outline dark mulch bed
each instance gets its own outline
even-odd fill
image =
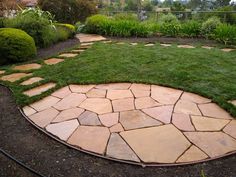
[[[0,147],[20,161],[26,164],[38,172],[46,176],[53,176],[58,177],[62,176],[69,177],[142,177],[146,176],[149,177],[201,177],[201,170],[203,170],[206,177],[236,177],[236,170],[235,166],[236,162],[236,155],[234,155],[209,162],[200,164],[177,167],[151,167],[145,168],[114,162],[89,155],[70,148],[54,140],[31,125],[20,113],[17,109],[17,106],[11,93],[7,88],[0,86],[0,118],[1,122],[0,127]],[[4,156],[0,154],[0,177],[11,177],[15,176],[26,177],[34,176],[32,173],[24,169]]]

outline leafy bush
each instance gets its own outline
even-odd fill
[[[18,29],[8,28],[1,28],[0,31],[0,64],[14,63],[17,62],[25,61],[32,57],[36,56],[36,49],[35,44],[33,38],[23,31]]]
[[[61,28],[67,31],[68,35],[68,38],[70,38],[74,37],[75,33],[75,26],[74,26],[70,24],[66,24],[59,23],[55,24],[55,25],[57,29]]]
[[[0,18],[0,28],[1,28],[5,27],[4,20],[5,22],[5,18],[1,17]]]
[[[79,21],[75,23],[75,29],[76,33],[79,33],[84,31],[84,29],[85,25],[83,24]]]
[[[217,17],[212,17],[210,18],[202,24],[201,31],[202,35],[203,35],[207,38],[212,37],[212,35],[214,32],[214,31],[217,27],[218,26],[222,24],[219,18]]]
[[[225,45],[230,44],[236,44],[236,27],[231,25],[226,24],[222,24],[218,26],[217,26],[214,32],[214,39],[215,39],[220,42],[223,42]]]
[[[160,24],[171,23],[176,23],[174,24],[178,23],[179,23],[179,22],[176,16],[170,13],[169,14],[165,14],[167,15],[163,14],[159,17],[158,21]]]
[[[160,28],[160,33],[161,31],[162,35],[173,37],[175,37],[179,35],[181,29],[181,25],[178,23],[163,23]]]
[[[196,37],[200,35],[201,31],[201,24],[199,22],[195,21],[186,21],[188,22],[184,22],[181,26],[181,34],[182,36],[191,37]]]
[[[93,33],[102,34],[102,31],[105,29],[101,29],[105,27],[105,24],[109,24],[110,22],[110,21],[107,16],[103,15],[95,15],[93,16],[92,16],[88,18],[87,17],[86,24],[86,31],[89,33]]]
[[[217,9],[217,11],[221,11],[220,12],[216,12],[216,16],[218,16],[223,22],[231,24],[236,24],[236,13],[232,13],[234,10],[233,6],[224,6]],[[224,12],[226,13],[221,13]]]
[[[138,19],[137,14],[132,14],[134,13],[131,14],[123,13],[119,13],[113,16],[115,17],[112,17],[116,20],[123,20],[134,21],[138,21]]]

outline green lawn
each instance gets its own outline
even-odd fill
[[[153,47],[144,47],[144,43],[136,46],[132,46],[128,44],[119,45],[117,44],[109,44],[97,43],[90,49],[73,59],[68,59],[64,62],[53,66],[48,66],[44,65],[41,69],[33,72],[35,76],[46,78],[42,83],[50,81],[55,82],[59,85],[54,90],[66,85],[73,83],[82,84],[91,84],[117,82],[133,82],[155,84],[168,86],[199,94],[212,99],[217,103],[236,117],[236,108],[231,104],[227,103],[228,100],[236,99],[236,52],[223,52],[218,49],[209,50],[200,48],[192,49],[184,49],[178,48],[174,45],[171,47],[163,47],[157,44]],[[43,96],[50,94],[52,90],[40,96],[29,98],[21,94],[24,90],[35,87],[37,84],[30,86],[17,86],[26,78],[15,83],[3,83],[12,89],[19,105],[25,105],[37,100]],[[3,67],[10,73],[12,72],[9,66]]]

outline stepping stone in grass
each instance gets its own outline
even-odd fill
[[[184,48],[191,49],[196,47],[189,45],[179,45],[176,47],[180,48]]]
[[[80,46],[79,49],[87,49],[91,48],[91,46]]]
[[[42,93],[47,91],[56,86],[56,84],[54,83],[48,83],[43,85],[42,85],[38,87],[36,87],[32,89],[28,90],[24,92],[23,93],[23,94],[28,96],[30,97],[42,94]]]
[[[31,78],[21,83],[20,85],[30,85],[40,81],[44,79],[40,77],[34,77],[32,78]]]
[[[212,49],[214,47],[206,46],[202,46],[202,48],[207,49]]]
[[[105,43],[111,43],[113,41],[104,41],[103,43],[107,44]]]
[[[126,43],[123,42],[118,42],[115,44],[122,45]]]
[[[84,34],[80,33],[82,34],[77,34],[76,37],[77,38],[79,39],[81,43],[87,43],[85,42],[89,43],[88,42],[103,41],[107,39],[106,38],[102,36],[94,34]]]
[[[5,73],[5,71],[4,70],[0,70],[0,75]]]
[[[55,58],[51,58],[51,59],[44,60],[44,63],[48,65],[54,65],[64,61],[64,59]]]
[[[72,58],[77,56],[79,54],[69,53],[62,53],[64,54],[60,54],[59,57]],[[72,52],[73,52],[73,51],[72,50]]]
[[[150,43],[143,46],[150,47],[155,45],[156,44]]]
[[[78,49],[77,50],[73,50],[70,52],[75,53],[81,53],[85,51],[86,50]]]
[[[138,45],[138,43],[130,43],[130,45],[134,45],[132,46]]]
[[[28,64],[16,66],[12,69],[14,70],[18,70],[23,71],[33,70],[41,68],[41,65],[36,63],[31,63],[33,64]]]
[[[19,80],[25,77],[30,76],[33,74],[31,73],[26,74],[28,73],[13,73],[15,74],[6,75],[2,77],[1,76],[1,80],[5,81],[14,82]]]
[[[161,46],[166,47],[170,47],[172,45],[170,44],[160,44]]]
[[[94,44],[95,43],[82,43],[79,45],[84,46],[90,46]]]
[[[236,50],[234,49],[229,48],[225,48],[220,50],[224,51],[222,52],[230,52]]]

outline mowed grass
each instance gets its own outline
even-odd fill
[[[236,108],[227,101],[236,99],[236,52],[224,52],[219,49],[213,49],[209,50],[198,47],[194,49],[189,49],[177,48],[175,44],[170,47],[163,47],[158,44],[152,47],[145,47],[143,43],[136,46],[132,46],[128,44],[112,44],[96,43],[88,50],[73,59],[66,59],[66,61],[57,65],[51,66],[44,65],[41,69],[33,72],[34,76],[42,77],[46,79],[39,84],[35,84],[31,86],[19,86],[19,83],[28,78],[22,80],[15,83],[1,82],[11,88],[16,98],[17,102],[20,106],[26,105],[35,101],[51,93],[58,88],[71,84],[93,84],[117,82],[124,82],[156,84],[181,89],[190,92],[196,93],[211,99],[236,117]],[[46,82],[56,82],[58,86],[54,89],[41,95],[30,98],[22,94],[23,91]],[[8,73],[12,72],[9,67],[5,67]],[[42,61],[37,62],[42,64]]]

